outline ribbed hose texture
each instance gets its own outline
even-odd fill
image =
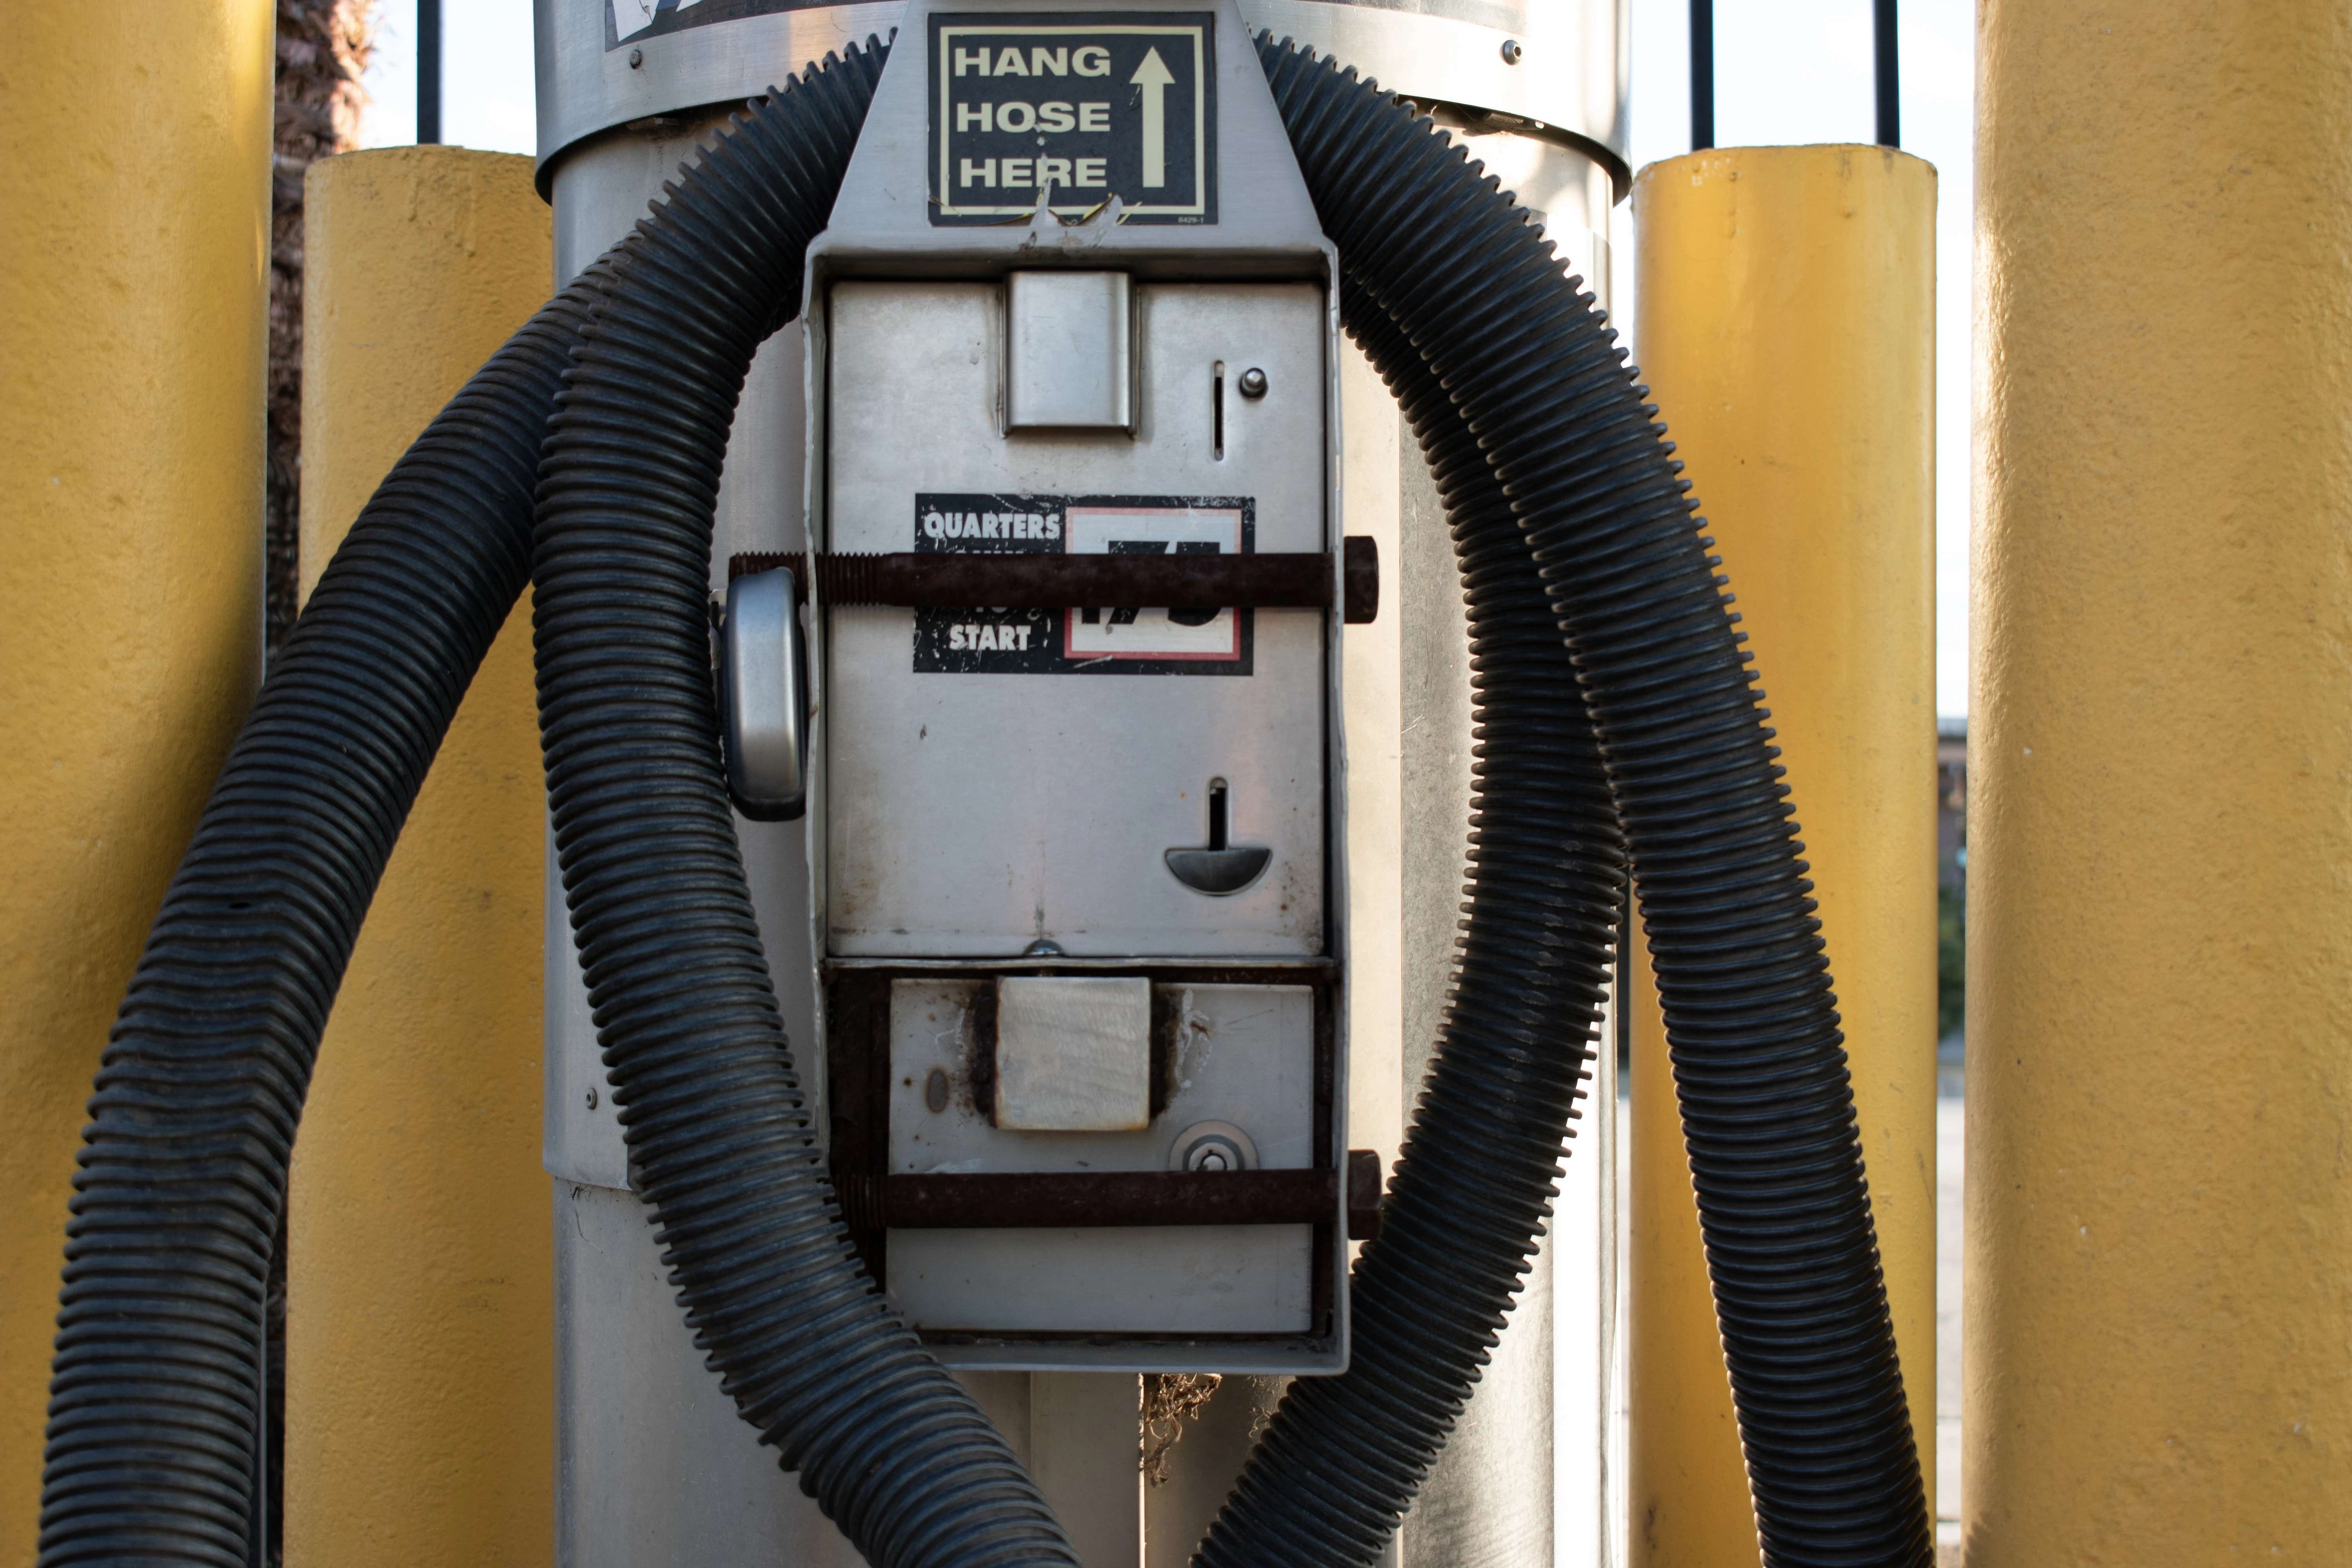
[[[265,1280],[293,1141],[319,1039],[364,913],[405,816],[472,676],[528,580],[533,483],[543,432],[596,289],[592,279],[558,296],[479,370],[387,476],[353,526],[277,658],[212,792],[148,939],[98,1073],[73,1199],[49,1405],[39,1544],[42,1568],[88,1563],[246,1565],[257,1418]]]
[[[1351,1363],[1345,1375],[1294,1382],[1198,1560],[1206,1564],[1352,1564],[1376,1562],[1471,1393],[1535,1250],[1591,1058],[1626,874],[1621,836],[1582,691],[1524,536],[1483,455],[1421,357],[1357,283],[1343,288],[1342,317],[1396,394],[1432,466],[1448,516],[1467,603],[1473,687],[1474,754],[1466,916],[1439,1038],[1384,1205],[1381,1235],[1364,1247],[1353,1275]]]
[[[1444,1030],[1379,1241],[1359,1267],[1355,1371],[1296,1386],[1202,1555],[1215,1563],[1368,1562],[1380,1549],[1470,1387],[1533,1246],[1583,1072],[1622,861],[1590,734],[1634,850],[1768,1562],[1924,1564],[1927,1524],[1884,1300],[1832,1000],[1778,770],[1721,591],[1664,443],[1599,318],[1494,184],[1387,98],[1285,47],[1264,55],[1325,223],[1348,257],[1349,323],[1405,402],[1447,497],[1472,606],[1481,742],[1470,919]],[[796,309],[803,247],[826,215],[879,68],[872,49],[775,95],[714,147],[616,258],[609,317],[581,353],[541,477],[537,563],[542,720],[566,885],[627,1133],[694,1325],[740,1406],[874,1563],[1069,1563],[1076,1560],[1013,1456],[859,1275],[826,1188],[761,958],[719,773],[702,608],[719,458],[751,347]],[[366,904],[437,742],[522,581],[531,457],[593,292],[561,297],[480,373],[388,478],[323,579],[229,757],[151,938],[100,1076],[69,1239],[45,1481],[41,1563],[244,1563],[266,1260],[311,1056]]]
[[[1026,1473],[977,1407],[889,1308],[855,1257],[824,1169],[769,978],[723,781],[706,619],[713,514],[732,413],[755,347],[798,307],[806,244],[826,221],[882,63],[872,46],[755,106],[686,170],[638,230],[570,376],[542,461],[533,574],[541,725],[560,866],[605,1062],[639,1187],[656,1209],[665,1257],[701,1347],[741,1412],[875,1568],[1077,1563],[1076,1555]]]
[[[1662,1002],[1715,1296],[1766,1562],[1777,1568],[1926,1567],[1934,1551],[1882,1276],[1834,997],[1780,771],[1727,596],[1664,437],[1602,320],[1527,218],[1464,153],[1402,106],[1324,60],[1264,37],[1260,53],[1318,213],[1350,279],[1351,328],[1408,404],[1428,406],[1417,378],[1434,378],[1508,500],[1580,674],[1630,855]],[[1366,1375],[1419,1379],[1457,1358],[1433,1341],[1461,1332],[1443,1318],[1415,1318],[1368,1247],[1355,1281],[1356,1368],[1328,1385],[1295,1384],[1200,1555],[1210,1565],[1369,1561],[1405,1498],[1349,1479],[1416,1473],[1431,1443],[1425,1427],[1395,1436],[1347,1418],[1348,1385]],[[1440,1105],[1426,1090],[1393,1188],[1405,1192]],[[1347,1520],[1320,1519],[1326,1546],[1291,1522],[1338,1495],[1357,1502]],[[1453,1049],[1471,978],[1469,933],[1445,1047]],[[1415,1344],[1402,1374],[1386,1360],[1390,1334]],[[1471,500],[1478,486],[1459,478],[1450,502]],[[1375,304],[1397,330],[1370,323],[1361,302]]]

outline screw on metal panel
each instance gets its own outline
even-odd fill
[[[641,47],[632,47],[628,57],[628,63],[632,68],[641,68],[644,59],[644,55]]]
[[[599,1100],[598,1091],[593,1087],[587,1089],[585,1095],[585,1102],[588,1109],[593,1110],[597,1107]]]
[[[1520,62],[1525,51],[1521,43],[1515,38],[1507,38],[1500,47],[1501,57],[1507,65],[1515,65]]]
[[[1238,381],[1238,389],[1244,397],[1254,400],[1262,398],[1268,390],[1268,380],[1264,370],[1255,367],[1244,371]]]
[[[1257,1151],[1248,1134],[1229,1122],[1205,1121],[1191,1126],[1179,1134],[1171,1149],[1170,1169],[1200,1173],[1215,1173],[1248,1170],[1257,1167]]]

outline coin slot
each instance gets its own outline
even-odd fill
[[[1225,367],[1223,362],[1218,361],[1213,365],[1213,455],[1216,460],[1223,461],[1225,455],[1224,426],[1225,422]]]

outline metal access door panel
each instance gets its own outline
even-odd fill
[[[1166,1170],[1184,1129],[1216,1122],[1240,1130],[1264,1169],[1306,1169],[1315,1164],[1314,1012],[1311,992],[1302,985],[1183,984],[1162,986],[1173,1015],[1164,1109],[1144,1131],[1078,1134],[1009,1132],[992,1125],[972,1099],[971,1001],[989,981],[901,980],[892,984],[889,1170],[908,1173]],[[932,1334],[1299,1335],[1310,1331],[1317,1262],[1311,1226],[1276,1225],[1053,1229],[890,1230],[887,1242],[888,1291],[912,1325]],[[991,1354],[950,1342],[937,1348],[953,1364],[989,1364]],[[944,1096],[929,1092],[933,1072],[948,1080]]]
[[[830,952],[843,956],[1012,957],[1044,939],[1074,956],[1314,955],[1325,950],[1325,633],[1319,610],[1225,611],[1214,626],[1172,635],[1230,639],[1244,658],[1150,666],[1087,658],[1131,628],[1066,616],[1067,657],[1055,673],[1008,673],[993,653],[952,669],[947,627],[919,647],[917,611],[846,607],[828,613],[825,910]],[[1137,432],[1001,432],[1003,292],[992,284],[854,282],[832,289],[829,323],[829,548],[841,552],[924,549],[919,497],[1004,497],[1007,510],[1040,510],[1020,497],[1084,498],[1098,514],[1198,503],[1198,519],[1140,521],[1132,531],[1175,528],[1174,548],[1232,548],[1244,510],[1257,552],[1326,551],[1323,298],[1312,284],[1140,285],[1136,290],[1140,393]],[[1239,892],[1212,897],[1177,880],[1165,852],[1207,844],[1211,780],[1225,780],[1231,843],[1271,849],[1265,871]],[[1072,511],[1061,548],[1104,549],[1105,524]],[[1243,396],[1239,382],[1253,368],[1265,376],[1264,396]]]

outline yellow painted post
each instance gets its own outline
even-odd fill
[[[285,1529],[289,1568],[452,1568],[549,1562],[551,1552],[552,1266],[540,1140],[543,800],[526,602],[510,617],[469,690],[388,865],[327,1028],[294,1157],[290,1199]],[[421,146],[348,154],[312,164],[307,176],[301,572],[305,595],[383,474],[463,382],[545,299],[551,276],[551,225],[526,157]]]
[[[2342,1564],[2352,1539],[2352,33],[2340,5],[2296,0],[2253,7],[1987,0],[1979,22],[1978,184],[1978,465],[1970,833],[1965,1525],[1969,1568],[2173,1563]]]
[[[0,1564],[33,1563],[47,1381],[68,1194],[94,1070],[143,938],[259,677],[264,427],[273,29],[269,0],[109,0],[0,9]]]
[[[1935,1037],[1936,994],[1933,419],[1935,170],[1916,158],[1876,147],[1836,145],[1706,151],[1646,167],[1635,182],[1640,363],[1717,542],[1762,679],[1815,881],[1851,1064],[1878,1235],[1918,1450],[1932,1498],[1935,1420]],[[1634,1013],[1629,1305],[1631,1557],[1657,1568],[1752,1568],[1759,1557],[1656,1002],[1645,973]]]

